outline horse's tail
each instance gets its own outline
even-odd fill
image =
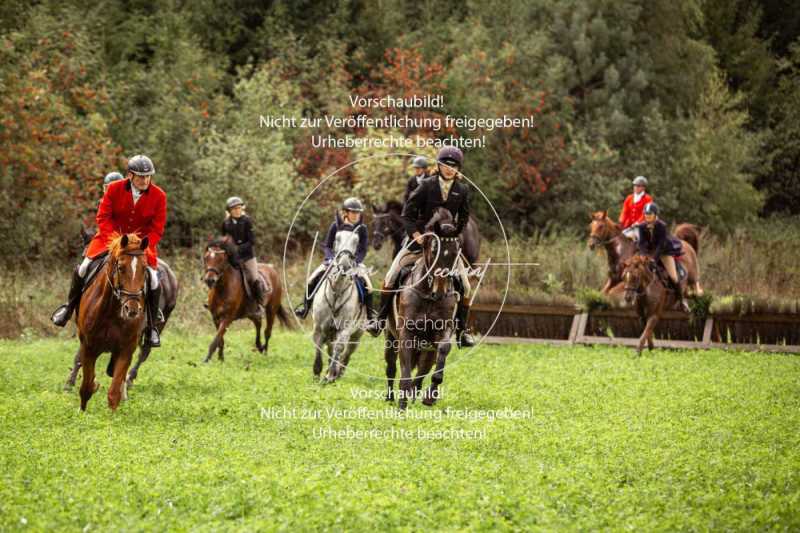
[[[285,307],[281,304],[278,308],[276,314],[282,326],[288,329],[294,329],[295,323],[291,320],[288,312]]]
[[[675,236],[691,245],[693,248],[696,254],[699,254],[699,249],[700,229],[695,225],[687,223],[684,223],[677,226],[674,232]]]

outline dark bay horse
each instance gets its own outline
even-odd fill
[[[621,226],[608,217],[608,211],[598,211],[590,214],[591,222],[589,228],[590,234],[588,245],[592,251],[601,245],[605,250],[608,264],[608,278],[602,290],[603,293],[607,294],[617,285],[622,282],[622,276],[623,264],[637,252],[637,244],[623,235]],[[699,228],[693,224],[684,223],[676,226],[673,234],[682,241],[685,251],[687,243],[692,249],[692,253],[696,255],[699,251]]]
[[[160,335],[162,333],[170,316],[176,305],[177,301],[179,288],[177,279],[172,269],[166,262],[159,258],[158,263],[159,282],[162,290],[159,305],[165,320],[157,326]],[[139,367],[147,360],[150,354],[152,347],[145,343],[140,343],[139,351],[136,363],[129,372],[126,381],[127,387],[131,387],[138,374]],[[68,392],[75,384],[76,379],[80,366],[80,351],[78,351],[75,356],[72,368],[65,384],[64,389]]]
[[[651,257],[636,255],[625,261],[622,275],[626,302],[634,307],[644,328],[637,349],[637,355],[641,355],[645,342],[650,350],[654,348],[653,337],[654,330],[664,311],[673,307],[678,300],[674,291],[668,289],[662,276],[667,274],[659,274],[656,262]],[[687,283],[699,278],[697,259],[692,250],[690,254],[685,254],[683,263],[687,271],[687,276],[681,282],[681,287],[683,291]]]
[[[396,257],[401,248],[405,235],[405,231],[401,217],[402,205],[395,201],[389,201],[382,207],[372,205],[373,215],[373,229],[371,237],[371,241],[375,250],[380,250],[383,244],[387,239],[391,239],[393,246],[393,253],[392,257]],[[479,258],[481,237],[478,226],[474,218],[471,215],[460,237],[463,255],[470,265],[475,264]]]
[[[396,304],[387,321],[385,353],[387,384],[388,388],[386,400],[393,401],[395,397],[393,388],[396,374],[396,362],[400,361],[399,408],[406,409],[408,399],[416,399],[423,381],[435,363],[436,367],[431,377],[431,385],[422,394],[422,403],[431,406],[438,398],[438,387],[443,381],[446,359],[451,349],[451,340],[455,327],[454,316],[458,295],[453,286],[454,264],[461,250],[459,238],[452,236],[455,229],[450,212],[441,207],[426,226],[426,233],[423,239],[422,260],[418,261],[395,298]],[[413,379],[411,373],[416,367],[416,373]]]
[[[276,315],[285,327],[291,327],[288,314],[282,305],[283,288],[277,270],[270,264],[258,263],[258,270],[264,278],[268,287],[267,300],[263,306],[266,323],[264,331],[264,343],[261,342],[261,329],[262,319],[259,304],[247,295],[242,274],[237,267],[236,247],[228,237],[210,239],[203,257],[205,269],[203,280],[209,288],[207,307],[211,314],[217,333],[210,345],[206,356],[203,362],[209,362],[216,350],[220,360],[224,360],[224,336],[227,329],[235,320],[247,318],[253,322],[256,330],[255,346],[260,352],[266,354]]]
[[[147,237],[141,239],[134,234],[115,236],[109,244],[109,257],[105,266],[89,283],[81,297],[76,320],[80,344],[79,353],[83,376],[80,390],[81,410],[85,412],[88,401],[100,385],[95,380],[95,363],[100,354],[110,351],[111,357],[108,367],[112,375],[112,382],[108,394],[108,403],[111,410],[116,410],[125,393],[125,378],[138,342],[145,326],[145,309],[146,257],[143,253],[149,243]]]

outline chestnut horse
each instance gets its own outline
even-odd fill
[[[108,393],[108,405],[115,411],[126,392],[125,379],[132,357],[145,326],[145,308],[146,258],[144,252],[148,245],[148,238],[140,239],[136,234],[114,235],[109,245],[109,255],[106,265],[90,282],[81,296],[76,320],[80,345],[79,352],[83,376],[80,390],[81,410],[85,412],[88,401],[99,386],[95,379],[95,363],[100,354],[110,351],[109,369],[113,369],[112,381]]]
[[[626,302],[634,307],[644,328],[637,349],[637,355],[640,355],[646,342],[650,350],[654,348],[653,337],[654,330],[664,311],[673,307],[677,302],[677,296],[673,290],[668,289],[662,276],[666,276],[666,273],[659,273],[657,262],[648,256],[636,255],[625,262],[622,275]],[[699,275],[696,257],[693,252],[684,256],[683,263],[687,271],[687,275],[680,283],[683,291],[688,279],[696,279]]]
[[[210,240],[206,248],[203,259],[205,267],[203,280],[209,288],[207,307],[211,314],[217,333],[209,347],[207,355],[203,362],[208,363],[216,350],[220,361],[224,360],[224,336],[227,329],[236,319],[249,318],[253,323],[256,330],[255,347],[262,353],[266,354],[276,315],[285,327],[291,327],[287,313],[281,304],[283,290],[278,273],[272,265],[259,263],[258,270],[264,277],[267,287],[267,301],[263,303],[266,325],[264,332],[264,344],[261,343],[261,310],[259,305],[247,295],[242,274],[237,265],[236,248],[228,236]]]
[[[609,294],[615,286],[622,282],[622,271],[624,262],[631,258],[637,251],[637,244],[622,234],[622,228],[607,215],[607,211],[591,212],[590,235],[587,246],[592,250],[599,246],[603,246],[606,252],[608,264],[608,278],[602,290],[603,294]],[[687,245],[691,247],[694,256],[699,252],[699,229],[695,225],[684,223],[677,225],[673,233],[682,242],[683,248],[686,254]],[[699,286],[693,286],[694,291],[701,292]]]
[[[159,258],[157,270],[159,275],[162,292],[159,303],[164,319],[157,327],[160,335],[162,333],[177,302],[179,285],[176,277],[172,269],[166,262]],[[147,360],[152,348],[147,343],[140,343],[139,353],[136,362],[130,370],[126,382],[127,388],[131,387],[138,374],[139,367]],[[73,365],[64,387],[64,391],[70,391],[75,384],[80,367],[80,349],[75,354]],[[106,372],[110,374],[114,371],[110,368]]]

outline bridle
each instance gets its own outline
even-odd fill
[[[459,237],[442,237],[434,234],[436,245],[436,254],[432,262],[429,263],[427,253],[423,253],[423,264],[426,274],[425,278],[427,282],[427,287],[430,292],[426,293],[417,289],[416,285],[409,287],[423,298],[429,300],[437,301],[442,298],[452,295],[455,291],[451,289],[445,289],[444,294],[437,293],[432,291],[434,283],[433,267],[437,262],[442,250],[442,243],[453,242],[459,242]],[[451,273],[447,277],[452,287],[453,267],[458,258],[459,253],[455,253],[453,261],[453,266],[449,267]]]
[[[144,293],[146,283],[143,283],[142,287],[136,291],[129,291],[119,286],[113,284],[111,278],[113,277],[119,279],[119,262],[115,256],[113,262],[112,274],[110,276],[107,268],[106,271],[106,276],[107,282],[115,298],[123,305],[129,301],[141,297]],[[145,252],[141,250],[134,251],[121,252],[120,255],[137,256],[143,256]]]
[[[214,267],[210,266],[205,266],[205,272],[207,274],[210,272],[216,274],[217,278],[215,284],[219,282],[222,277],[223,272]],[[207,248],[207,251],[211,250],[213,254],[222,254],[227,256],[227,252],[221,248]],[[226,258],[226,263],[230,263],[229,262]],[[205,260],[203,264],[205,265]]]

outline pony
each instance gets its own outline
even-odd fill
[[[220,361],[224,361],[224,336],[228,327],[236,320],[247,318],[253,322],[256,331],[255,346],[260,353],[267,353],[276,316],[285,327],[291,328],[288,314],[282,305],[283,290],[277,270],[270,264],[258,263],[258,270],[266,282],[267,289],[267,300],[263,306],[248,296],[242,272],[238,267],[236,247],[229,236],[222,238],[213,238],[208,241],[203,257],[204,268],[203,281],[208,286],[207,308],[211,314],[216,331],[216,335],[209,346],[207,354],[203,362],[208,363],[216,351]],[[263,345],[261,339],[262,311],[266,320]]]

